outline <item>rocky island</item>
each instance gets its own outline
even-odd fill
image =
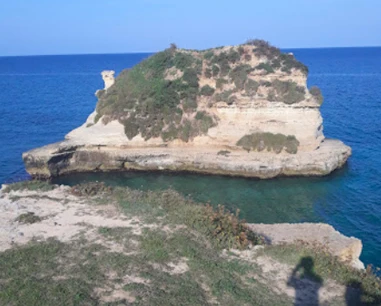
[[[292,53],[287,54],[261,40],[252,40],[243,45],[222,47],[201,51],[179,49],[174,45],[162,52],[157,53],[130,69],[122,71],[114,80],[114,71],[104,71],[102,75],[105,82],[105,88],[96,92],[98,99],[96,109],[82,126],[70,132],[63,141],[32,150],[22,154],[27,171],[34,177],[47,178],[73,172],[139,170],[168,170],[267,178],[298,175],[325,175],[344,165],[352,150],[340,141],[325,138],[323,132],[323,121],[319,110],[323,100],[320,90],[316,87],[307,88],[308,67],[296,60]]]

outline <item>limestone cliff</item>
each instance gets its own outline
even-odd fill
[[[98,103],[95,111],[82,126],[68,134],[63,142],[27,152],[22,156],[28,172],[35,176],[47,177],[75,171],[98,171],[135,169],[146,170],[181,170],[268,178],[280,175],[324,175],[343,165],[352,152],[341,141],[324,139],[322,119],[319,109],[323,99],[318,87],[306,88],[308,68],[296,60],[292,54],[285,54],[263,41],[255,40],[243,45],[199,51],[171,48],[156,54],[132,68],[124,71],[114,80],[114,71],[106,71],[102,73],[106,88],[97,91]]]

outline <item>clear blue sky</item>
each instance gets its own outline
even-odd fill
[[[229,0],[109,0],[0,0],[0,55],[74,54],[85,53],[116,53],[158,51],[168,46],[170,42],[175,42],[179,47],[201,49],[215,46],[239,44],[250,38],[262,38],[281,48],[364,46],[381,46],[381,0]]]

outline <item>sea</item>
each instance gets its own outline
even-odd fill
[[[79,174],[58,178],[53,182],[70,185],[87,181],[103,181],[111,185],[123,185],[142,190],[159,190],[171,188],[202,203],[221,204],[233,210],[240,209],[241,216],[249,222],[277,223],[282,222],[324,222],[330,224],[343,234],[361,239],[363,243],[362,262],[381,268],[381,47],[368,48],[336,48],[283,50],[292,53],[309,68],[308,86],[318,85],[324,94],[324,103],[321,108],[326,137],[340,139],[353,148],[353,154],[343,168],[325,177],[280,178],[269,180],[200,175],[185,173],[162,173],[146,172]],[[21,158],[22,153],[33,148],[62,140],[68,132],[82,124],[94,109],[97,101],[94,92],[104,87],[100,72],[110,68],[118,73],[125,68],[131,67],[151,54],[146,53],[136,54],[116,54],[48,56],[0,57],[0,183],[8,183],[28,179]]]

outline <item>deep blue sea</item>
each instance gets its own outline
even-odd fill
[[[327,137],[340,139],[353,148],[353,155],[345,167],[329,176],[321,178],[283,178],[265,181],[251,179],[183,174],[141,173],[78,175],[61,178],[56,182],[71,184],[86,180],[104,180],[111,184],[121,184],[140,189],[162,189],[171,187],[202,202],[209,201],[213,204],[224,204],[232,209],[240,208],[245,219],[250,222],[295,222],[308,221],[329,223],[345,235],[359,237],[364,243],[362,258],[364,263],[381,267],[381,48],[338,48],[334,49],[301,49],[289,50],[310,68],[309,85],[319,85],[326,99],[321,109],[324,120],[324,132]],[[0,183],[27,178],[21,159],[22,152],[43,145],[62,140],[67,132],[82,124],[95,107],[96,101],[94,92],[104,86],[99,72],[106,69],[112,69],[118,72],[137,63],[150,54],[122,54],[118,55],[89,55],[10,57],[0,57]]]

